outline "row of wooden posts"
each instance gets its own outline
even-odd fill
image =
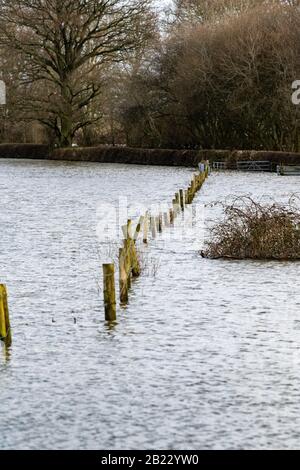
[[[148,212],[140,218],[136,227],[133,231],[132,222],[130,219],[126,225],[122,227],[124,238],[122,247],[119,250],[119,293],[120,303],[123,307],[128,303],[130,290],[133,279],[139,277],[141,273],[141,268],[136,247],[136,242],[142,233],[144,245],[148,243],[149,232],[151,232],[152,239],[156,237],[157,232],[161,233],[164,227],[168,227],[173,226],[175,220],[179,213],[185,210],[186,206],[192,203],[196,194],[201,188],[209,172],[209,165],[206,163],[200,166],[200,173],[193,175],[192,181],[187,190],[180,189],[175,195],[169,212],[161,213],[156,217],[152,216]],[[103,264],[104,293],[105,319],[110,322],[116,321],[117,315],[117,299],[115,283],[115,264]],[[0,284],[0,341],[2,341],[9,347],[12,341],[7,296],[7,290],[5,285]]]
[[[209,173],[209,165],[206,161],[200,168],[200,174],[194,174],[190,184],[186,190],[180,189],[176,194],[172,201],[172,205],[168,212],[160,213],[156,218],[147,211],[145,215],[141,217],[135,229],[133,231],[132,221],[128,220],[127,225],[123,226],[122,230],[124,237],[123,243],[119,250],[119,297],[121,306],[126,306],[128,302],[130,289],[132,284],[132,280],[139,277],[141,273],[141,268],[136,247],[136,242],[142,233],[143,239],[143,243],[147,245],[149,233],[151,233],[152,238],[156,238],[157,232],[161,233],[165,227],[173,226],[175,220],[179,213],[185,211],[185,207],[193,202],[196,194],[201,188],[205,180]],[[106,321],[113,322],[117,320],[117,299],[115,277],[115,263],[110,264],[103,264],[103,278],[105,317]]]

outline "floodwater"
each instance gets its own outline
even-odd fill
[[[114,223],[114,215],[109,208],[118,206],[118,196],[127,197],[129,204],[171,201],[175,191],[189,183],[192,171],[188,169],[73,163],[1,160],[0,165],[1,234],[0,241],[0,281],[7,284],[14,343],[9,351],[0,345],[0,449],[221,449],[300,448],[300,296],[298,263],[204,260],[198,254],[203,238],[203,226],[217,215],[219,208],[211,206],[202,209],[202,204],[224,199],[231,194],[273,195],[277,200],[287,199],[300,186],[297,177],[279,177],[275,175],[226,173],[211,175],[195,200],[193,218],[178,219],[176,226],[150,242],[143,256],[143,274],[134,284],[127,309],[118,309],[117,325],[105,325],[102,300],[101,265],[114,255],[117,246],[107,242],[106,237],[116,240],[117,234],[109,233],[106,222]],[[130,214],[137,215],[140,208],[131,207]]]

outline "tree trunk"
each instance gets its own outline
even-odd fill
[[[62,117],[61,118],[61,132],[59,138],[59,146],[62,147],[72,147],[73,139],[73,130],[72,119],[70,115],[66,115]]]

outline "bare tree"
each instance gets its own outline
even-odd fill
[[[139,145],[168,147],[266,149],[300,151],[300,127],[299,110],[291,103],[291,83],[300,76],[299,54],[300,16],[298,1],[278,1],[271,2],[251,2],[254,6],[234,15],[230,15],[218,20],[214,17],[209,21],[190,23],[185,20],[164,38],[161,49],[145,72],[141,69],[138,74],[133,74],[124,95],[127,99],[123,104],[123,114],[129,141]],[[227,5],[234,3],[228,0]]]
[[[112,63],[122,61],[126,54],[143,44],[152,33],[152,17],[150,9],[151,0],[1,0],[0,5],[0,45],[22,55],[24,67],[23,73],[18,78],[23,87],[21,109],[24,118],[38,120],[55,134],[60,146],[70,146],[77,131],[90,125],[99,119],[101,112],[90,111],[90,105],[99,96],[104,85],[101,70]]]
[[[175,0],[175,16],[180,22],[184,21],[193,23],[206,22],[219,21],[222,17],[240,14],[259,6],[266,5],[264,6],[283,3],[282,0]],[[299,0],[287,0],[291,4],[296,4]]]

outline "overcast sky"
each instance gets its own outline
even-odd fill
[[[159,7],[161,8],[165,8],[165,6],[170,5],[172,2],[172,0],[155,0],[155,4]]]

